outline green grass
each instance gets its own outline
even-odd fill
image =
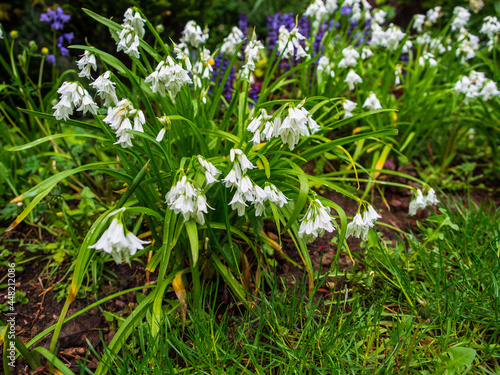
[[[447,205],[445,216],[427,218],[429,231],[417,234],[418,241],[400,241],[395,245],[383,242],[372,232],[364,255],[358,255],[358,264],[352,273],[336,279],[339,291],[327,298],[318,292],[313,300],[308,298],[306,277],[291,285],[283,280],[264,275],[262,292],[255,298],[255,306],[247,311],[235,304],[228,309],[215,298],[217,286],[203,290],[202,306],[196,311],[188,311],[188,320],[184,323],[178,314],[166,312],[156,349],[147,323],[140,325],[122,352],[109,363],[111,374],[154,374],[177,373],[215,374],[500,374],[498,362],[500,351],[500,325],[498,303],[498,281],[500,277],[500,209],[485,203],[477,206],[472,203],[454,202]],[[170,312],[175,311],[179,303],[171,302]],[[455,226],[447,224],[446,215]]]

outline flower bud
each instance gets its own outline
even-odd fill
[[[29,48],[31,52],[36,51],[38,47],[36,42],[33,40],[29,42]]]
[[[161,24],[160,24],[156,26],[156,30],[158,33],[162,33],[164,30],[164,26]]]
[[[13,39],[17,39],[18,35],[18,31],[14,30],[13,29],[10,33],[10,37]]]
[[[47,47],[43,47],[41,50],[42,55],[46,55],[50,52],[49,51]]]

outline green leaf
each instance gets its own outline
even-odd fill
[[[19,151],[31,148],[48,141],[55,139],[70,137],[84,137],[98,139],[103,141],[108,140],[107,138],[100,136],[87,133],[72,133],[70,134],[56,134],[40,138],[32,142],[22,145],[10,148],[6,151]]]
[[[282,231],[282,234],[288,231],[302,211],[306,203],[309,192],[309,184],[307,176],[303,170],[295,164],[287,159],[283,159],[288,162],[296,173],[298,177],[300,185],[299,194],[295,202],[294,210],[292,212],[285,227]]]
[[[185,222],[186,231],[189,239],[191,250],[192,262],[194,263],[190,266],[192,267],[196,266],[199,255],[199,247],[198,232],[197,223],[193,220],[189,220]]]
[[[44,113],[36,111],[26,109],[18,108],[18,110],[25,113],[39,118],[53,122],[57,122],[85,129],[91,130],[95,130],[102,133],[101,128],[97,125],[80,121],[72,120],[57,120],[52,114]]]
[[[477,354],[475,350],[471,348],[461,347],[452,347],[442,354],[448,354],[449,357],[442,355],[438,356],[445,362],[444,368],[441,364],[441,371],[447,375],[460,374],[466,369],[470,368]]]

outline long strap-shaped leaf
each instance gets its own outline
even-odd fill
[[[287,232],[296,220],[306,204],[309,191],[309,184],[307,176],[303,170],[294,163],[289,161],[288,159],[283,159],[288,162],[293,170],[297,175],[300,185],[299,190],[299,194],[295,202],[294,209],[288,219],[288,221],[285,226],[281,233]]]
[[[26,109],[18,108],[18,110],[27,114],[46,120],[53,122],[57,122],[81,128],[90,130],[94,130],[100,133],[104,131],[97,125],[80,121],[72,120],[59,120],[55,118],[52,114],[31,110]]]
[[[109,139],[104,137],[92,134],[84,133],[74,133],[68,134],[65,133],[61,134],[54,134],[46,137],[40,138],[32,142],[26,144],[13,147],[7,150],[12,152],[15,151],[19,151],[28,149],[39,145],[45,142],[52,140],[61,138],[74,137],[83,137],[96,139],[104,141]]]

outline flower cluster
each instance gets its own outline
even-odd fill
[[[260,59],[260,52],[264,47],[260,41],[256,40],[251,40],[245,48],[246,62],[242,67],[241,76],[246,78],[251,72],[255,71],[255,65]]]
[[[312,116],[303,106],[300,105],[296,107],[290,106],[288,110],[288,114],[283,121],[277,130],[277,134],[282,140],[284,144],[288,144],[288,145],[292,151],[298,143],[301,135],[307,137],[317,132],[320,128]]]
[[[325,75],[326,76],[335,77],[335,73],[333,69],[332,65],[328,57],[326,56],[322,56],[318,61],[318,65],[317,70],[319,75],[321,76]]]
[[[146,77],[145,82],[150,82],[152,85],[152,89],[153,93],[158,93],[164,97],[166,96],[168,91],[172,97],[175,97],[185,83],[186,84],[191,83],[192,81],[188,74],[187,70],[183,69],[181,64],[174,61],[169,55],[166,60],[159,63],[153,73]]]
[[[205,159],[201,156],[198,156],[198,160],[200,164],[203,168],[205,172],[205,174],[206,184],[209,185],[213,183],[218,181],[217,177],[221,172],[210,162]]]
[[[252,141],[256,145],[265,140],[268,141],[275,137],[281,137],[283,143],[287,144],[292,151],[298,143],[301,136],[309,136],[321,129],[309,112],[300,104],[296,107],[291,104],[288,109],[288,115],[282,121],[280,116],[272,116],[268,115],[265,109],[261,109],[260,115],[252,120],[246,129],[254,134]]]
[[[103,105],[107,107],[118,104],[118,99],[116,93],[115,87],[115,83],[110,79],[111,71],[107,71],[100,76],[93,82],[89,84],[97,90],[97,92],[100,97],[104,102]]]
[[[95,115],[97,112],[98,107],[94,102],[87,90],[82,87],[78,82],[64,82],[57,91],[60,95],[60,101],[52,107],[56,111],[52,114],[56,119],[60,120],[64,119],[65,120],[69,119],[69,116],[72,115],[75,107],[80,107],[76,109],[85,113],[89,112]]]
[[[205,223],[204,214],[208,214],[208,208],[212,209],[207,203],[206,198],[202,190],[194,186],[192,181],[188,180],[186,176],[182,176],[181,180],[176,183],[166,195],[166,202],[170,208],[177,214],[181,213],[186,221],[193,219],[201,225]]]
[[[348,47],[343,49],[342,52],[343,57],[339,63],[338,66],[340,68],[355,67],[357,64],[357,60],[360,56],[359,52],[349,45]]]
[[[346,238],[351,236],[363,239],[366,239],[369,229],[374,227],[375,221],[381,217],[370,204],[361,216],[360,212],[356,214],[351,222],[347,226],[346,234]]]
[[[244,35],[242,31],[238,27],[234,26],[232,29],[230,34],[225,38],[220,50],[222,54],[227,56],[232,57],[236,52],[239,45],[244,39]]]
[[[369,110],[373,110],[382,109],[382,107],[379,101],[374,93],[371,93],[365,101],[363,105],[363,108],[368,108]]]
[[[391,51],[395,51],[398,47],[401,41],[405,38],[406,34],[402,32],[400,28],[391,24],[385,31],[377,24],[372,25],[372,38],[370,42],[370,45],[375,47],[379,46],[384,47]]]
[[[457,93],[464,94],[465,96],[465,103],[468,103],[469,99],[473,99],[481,97],[483,101],[488,101],[490,98],[500,96],[500,93],[496,85],[492,80],[488,80],[483,72],[472,71],[468,77],[466,76],[461,77],[455,84],[454,89]]]
[[[470,12],[466,9],[462,7],[458,6],[456,7],[455,7],[453,12],[454,18],[451,24],[451,29],[454,30],[461,30],[468,23],[470,16]]]
[[[311,203],[306,213],[302,219],[298,234],[302,238],[307,242],[312,242],[316,237],[324,235],[324,231],[331,232],[335,229],[333,225],[334,220],[330,215],[330,209],[324,206],[319,199],[314,199]]]
[[[425,208],[430,205],[434,205],[439,203],[435,193],[434,189],[430,189],[427,195],[424,197],[422,192],[419,188],[411,201],[409,207],[409,214],[413,216],[417,211]]]
[[[140,16],[139,12],[135,12],[130,8],[124,13],[124,22],[122,25],[123,29],[121,31],[119,35],[119,41],[117,47],[118,52],[123,50],[127,55],[139,58],[140,54],[138,48],[140,43],[139,38],[143,37],[145,32],[144,28],[144,24],[145,20]]]
[[[355,86],[354,87],[355,84],[362,83],[362,78],[352,69],[350,69],[344,81],[344,82],[348,84],[348,85],[349,90],[354,90]]]
[[[500,22],[497,17],[492,16],[488,16],[484,18],[484,21],[482,27],[481,25],[480,33],[485,34],[487,35],[488,39],[489,39],[487,44],[488,46],[489,51],[492,51],[494,44],[495,37],[500,33]]]
[[[93,245],[88,247],[98,250],[102,250],[107,253],[111,254],[116,263],[120,264],[124,259],[128,264],[130,256],[134,255],[138,250],[142,250],[144,245],[150,243],[150,241],[143,241],[136,237],[132,232],[128,232],[122,223],[115,217],[107,230],[103,233],[98,241]]]
[[[208,39],[209,35],[206,29],[203,31],[199,25],[194,21],[192,20],[187,22],[183,31],[182,32],[182,36],[180,40],[183,46],[188,45],[193,46],[191,47],[197,48],[201,45],[205,44]]]
[[[52,29],[57,30],[61,30],[64,28],[64,24],[68,22],[71,18],[71,15],[65,14],[62,8],[58,7],[56,10],[48,9],[46,13],[42,13],[40,16],[40,21],[50,23]]]
[[[126,131],[131,130],[143,132],[143,126],[145,123],[145,118],[143,112],[134,108],[131,102],[126,99],[122,99],[115,107],[109,107],[107,116],[102,121],[106,123],[114,130],[116,135],[120,139],[114,144],[119,144],[124,148],[133,146],[132,141],[134,138],[133,134]]]
[[[309,56],[303,47],[300,42],[306,38],[299,32],[298,27],[295,27],[289,32],[285,25],[283,25],[279,28],[278,45],[278,51],[285,60],[295,55],[295,59],[304,58]]]
[[[95,55],[87,50],[86,50],[83,55],[81,59],[77,61],[77,65],[80,70],[81,70],[78,75],[80,77],[86,77],[91,80],[91,71],[92,67],[95,71],[97,69],[96,60],[96,59]]]

